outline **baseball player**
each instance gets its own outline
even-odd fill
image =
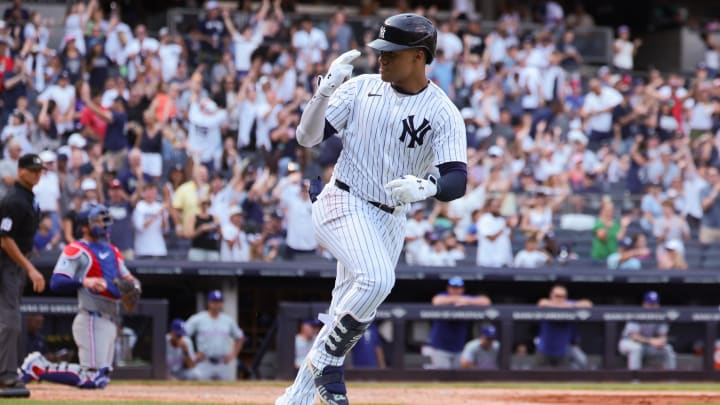
[[[244,333],[230,316],[222,312],[224,299],[221,290],[213,290],[208,293],[207,300],[207,310],[198,313],[190,317],[185,324],[185,331],[189,337],[195,337],[197,344],[197,351],[195,355],[196,365],[193,373],[198,380],[232,380],[234,376],[233,369],[236,365],[236,360],[242,348],[244,341]]]
[[[109,374],[112,368],[116,337],[120,320],[119,307],[121,300],[121,293],[116,280],[125,279],[132,281],[139,290],[139,282],[130,273],[119,250],[108,241],[110,227],[113,219],[104,205],[94,205],[78,215],[83,239],[74,241],[66,247],[58,259],[50,283],[51,291],[68,293],[77,292],[79,304],[79,312],[75,317],[72,327],[74,340],[77,345],[80,364],[50,362],[39,352],[30,353],[25,359],[20,370],[21,378],[27,382],[34,380],[47,381],[84,388],[104,388],[110,381]]]
[[[479,369],[490,370],[498,368],[498,360],[500,344],[496,338],[497,337],[496,328],[492,325],[484,325],[481,329],[480,336],[465,344],[460,359],[460,367],[466,369]]]
[[[668,343],[669,324],[664,322],[627,322],[623,330],[621,339],[618,345],[619,352],[627,357],[627,365],[629,370],[640,370],[643,366],[643,360],[651,358],[655,358],[662,361],[663,368],[667,370],[671,370],[676,368],[676,355],[673,346]],[[652,309],[660,307],[660,299],[659,294],[655,291],[649,291],[644,294],[642,306],[644,308]]]
[[[437,32],[430,20],[415,14],[399,14],[384,20],[377,39],[368,45],[379,51],[380,74],[360,76],[345,82],[352,72],[351,62],[361,54],[358,50],[351,50],[341,55],[333,62],[304,111],[297,132],[298,144],[311,148],[337,132],[342,138],[343,148],[330,181],[315,198],[312,210],[314,230],[319,243],[338,259],[336,281],[328,315],[320,315],[325,324],[291,387],[277,400],[276,404],[308,405],[314,403],[316,390],[324,404],[348,404],[342,366],[344,358],[374,319],[377,307],[384,301],[395,283],[394,273],[405,235],[406,214],[411,203],[431,198],[447,202],[465,194],[467,175],[466,139],[464,122],[458,110],[441,89],[426,79],[425,68],[434,58]],[[424,176],[437,169],[440,177]]]

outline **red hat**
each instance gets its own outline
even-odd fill
[[[122,186],[121,182],[117,179],[113,179],[109,184],[109,188],[111,189],[116,188],[122,188]]]

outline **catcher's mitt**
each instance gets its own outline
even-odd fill
[[[137,279],[115,278],[113,281],[118,288],[125,311],[129,313],[135,310],[139,301],[141,293],[141,285]]]

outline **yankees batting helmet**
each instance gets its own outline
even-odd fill
[[[408,13],[388,17],[383,23],[379,32],[378,38],[367,44],[372,48],[379,51],[386,51],[388,52],[416,48],[420,48],[424,49],[427,57],[426,63],[430,64],[434,58],[436,48],[437,36],[436,30],[432,22],[428,19],[420,15]]]

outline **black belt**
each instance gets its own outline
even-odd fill
[[[395,208],[379,202],[371,201],[367,202],[385,212],[392,214],[394,213]],[[335,186],[343,191],[350,192],[350,186],[345,183],[341,181],[336,179],[335,182]]]

